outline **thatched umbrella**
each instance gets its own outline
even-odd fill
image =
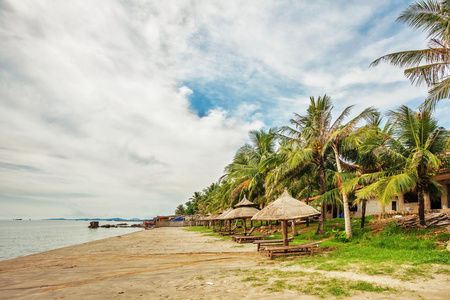
[[[227,214],[224,218],[229,220],[234,219],[242,219],[244,228],[244,234],[246,234],[246,219],[251,218],[257,213],[260,211],[254,207],[242,206],[237,208],[236,208]]]
[[[205,226],[207,226],[209,229],[209,219],[211,216],[211,215],[209,212],[207,215],[200,218],[200,221],[202,221],[202,225]]]
[[[234,206],[235,208],[240,207],[254,207],[258,205],[259,204],[256,204],[248,200],[244,194],[244,197],[239,203]]]
[[[252,220],[260,220],[267,221],[280,220],[282,221],[282,225],[284,245],[287,246],[288,244],[287,229],[287,221],[311,216],[315,215],[320,214],[317,210],[310,206],[294,198],[285,190],[283,194],[276,200],[260,211],[252,217]]]
[[[208,221],[214,230],[215,222],[216,221],[218,216],[220,215],[218,214],[213,214],[209,216],[207,220],[208,220]]]
[[[227,214],[233,210],[232,208],[229,208],[225,210],[215,219],[218,220],[220,222],[224,221]],[[231,228],[230,229],[231,231]]]

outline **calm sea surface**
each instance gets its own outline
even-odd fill
[[[0,261],[6,260],[59,248],[125,234],[143,230],[139,228],[106,228],[88,229],[89,221],[73,221],[27,220],[0,220]],[[100,225],[126,223],[130,225],[136,222],[124,222],[100,221]]]

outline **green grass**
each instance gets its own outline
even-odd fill
[[[348,285],[349,289],[354,290],[366,292],[370,292],[381,293],[387,291],[391,292],[395,292],[395,289],[390,288],[388,287],[384,287],[377,285],[375,285],[372,283],[367,282],[363,281],[358,281],[357,283]]]
[[[352,220],[352,228],[353,236],[350,240],[345,238],[343,219],[334,219],[326,221],[323,235],[316,236],[317,223],[312,224],[308,227],[300,226],[296,227],[299,233],[291,244],[299,244],[314,241],[322,241],[320,247],[322,251],[312,257],[308,256],[300,256],[280,258],[274,261],[266,260],[260,262],[259,266],[267,266],[268,269],[259,269],[250,271],[240,270],[235,274],[236,279],[243,277],[242,281],[250,286],[265,289],[270,292],[281,292],[285,290],[296,291],[300,294],[314,295],[323,298],[342,298],[362,292],[377,293],[397,293],[395,289],[364,281],[352,281],[344,279],[325,277],[324,272],[341,272],[350,271],[375,276],[387,276],[404,281],[422,281],[439,274],[450,275],[450,255],[441,244],[450,238],[450,233],[444,232],[438,228],[418,229],[408,229],[397,227],[395,223],[388,223],[374,231],[373,218],[369,217],[367,221],[367,227],[361,229],[359,220]],[[317,272],[289,271],[272,267],[294,267],[299,265]],[[202,227],[193,227],[189,230],[199,232],[203,234],[219,236],[210,229]],[[268,238],[275,239],[283,238],[279,232]]]
[[[274,293],[281,292],[285,290],[291,290],[303,294],[314,295],[326,299],[335,297],[340,298],[350,296],[359,292],[380,293],[396,293],[396,290],[388,287],[377,285],[364,281],[355,281],[338,278],[329,278],[317,272],[289,271],[285,271],[278,269],[255,269],[251,270],[243,270],[235,271],[232,277],[253,287],[258,287],[265,288],[266,291]],[[238,279],[243,275],[243,279]]]

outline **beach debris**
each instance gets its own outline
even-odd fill
[[[206,284],[211,285],[215,284],[211,282],[206,282]]]
[[[421,227],[419,217],[416,215],[398,218],[396,220],[397,225],[402,227],[409,228],[409,227],[416,228],[423,228],[423,227],[427,228],[431,226],[439,226],[450,225],[450,213],[441,212],[443,213],[435,213],[427,214],[425,215],[425,219],[426,225]]]

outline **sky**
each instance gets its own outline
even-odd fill
[[[416,108],[428,94],[426,88],[413,86],[403,75],[403,70],[386,64],[369,68],[371,62],[382,55],[398,51],[424,48],[427,44],[426,36],[394,21],[402,10],[413,1],[379,1],[343,0],[316,1],[252,0],[247,1],[139,0],[71,1],[7,0],[0,3],[0,219],[23,218],[113,218],[146,218],[174,213],[176,206],[185,203],[194,193],[217,181],[239,147],[248,142],[248,131],[288,125],[293,113],[304,114],[311,96],[330,95],[336,116],[347,106],[354,104],[354,115],[370,105],[384,112],[405,105]],[[449,128],[450,101],[444,100],[439,103],[436,114],[441,125]]]

